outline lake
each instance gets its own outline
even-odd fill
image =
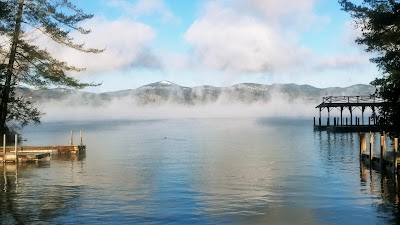
[[[71,128],[75,131],[75,142],[79,141],[79,129],[83,132],[87,153],[80,157],[53,156],[52,160],[38,163],[0,166],[0,224],[196,224],[399,224],[398,206],[395,201],[394,182],[390,177],[385,177],[360,165],[359,156],[359,136],[355,133],[338,134],[313,131],[312,120],[259,118],[255,119],[191,119],[124,121],[60,122],[46,122],[38,126],[29,126],[22,130],[25,145],[68,145]]]

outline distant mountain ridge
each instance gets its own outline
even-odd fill
[[[94,93],[62,88],[32,90],[28,88],[19,88],[17,92],[20,96],[28,97],[40,104],[52,101],[64,101],[69,104],[78,104],[101,105],[106,104],[111,101],[124,99],[132,100],[138,105],[153,105],[169,103],[184,105],[190,105],[216,103],[218,102],[223,104],[230,103],[265,103],[278,96],[285,99],[290,102],[299,100],[307,102],[319,102],[323,96],[330,95],[370,95],[375,92],[375,88],[370,85],[358,84],[342,88],[338,87],[318,88],[309,85],[287,84],[271,84],[271,85],[252,83],[242,83],[227,87],[216,87],[208,85],[193,87],[185,87],[165,80],[159,82],[148,84],[135,89],[122,90],[118,91],[99,93]]]

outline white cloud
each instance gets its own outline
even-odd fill
[[[218,3],[213,2],[208,4],[203,15],[195,21],[185,34],[184,39],[192,45],[195,61],[199,61],[201,65],[210,68],[232,72],[245,73],[270,72],[283,71],[295,66],[308,54],[308,50],[302,47],[296,41],[296,37],[291,33],[272,25],[264,20]]]
[[[110,21],[103,18],[97,18],[89,21],[81,26],[92,29],[91,33],[87,35],[72,33],[75,43],[86,43],[86,47],[92,47],[101,49],[105,48],[105,51],[99,54],[91,54],[79,52],[73,49],[55,44],[44,37],[40,39],[41,44],[48,48],[56,58],[65,61],[74,66],[79,67],[86,68],[88,73],[95,72],[100,72],[125,69],[132,67],[161,67],[160,63],[156,56],[152,55],[150,44],[155,37],[155,31],[147,25],[129,20],[120,20]]]
[[[252,14],[258,15],[263,17],[271,23],[273,24],[290,26],[292,28],[306,27],[310,25],[315,21],[317,17],[313,11],[314,10],[315,0],[301,0],[291,1],[261,0],[233,0],[233,2],[237,4],[237,8],[242,11]]]
[[[317,60],[315,68],[318,70],[328,70],[332,69],[337,70],[347,70],[345,69],[360,67],[365,66],[370,63],[369,60],[368,56],[364,54],[339,54],[341,55],[336,55],[326,56],[321,58]]]

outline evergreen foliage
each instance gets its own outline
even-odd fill
[[[339,2],[344,10],[350,13],[355,20],[357,27],[361,29],[362,35],[356,39],[356,43],[366,46],[366,51],[377,55],[369,61],[377,64],[377,66],[382,73],[382,77],[377,78],[370,83],[377,88],[377,95],[383,98],[387,103],[380,111],[381,122],[386,123],[392,132],[392,136],[398,136],[400,133],[400,0],[363,0],[361,4],[356,4],[349,0],[340,0]]]
[[[31,122],[39,123],[42,112],[32,106],[30,99],[24,96],[16,96],[15,92],[17,87],[23,84],[31,87],[40,88],[52,87],[53,86],[79,88],[96,85],[92,83],[83,83],[76,79],[67,75],[67,72],[74,71],[78,72],[84,70],[84,68],[77,68],[57,59],[50,54],[45,46],[38,46],[30,36],[33,32],[40,32],[53,41],[59,44],[82,52],[93,53],[99,53],[103,51],[98,49],[87,48],[81,43],[75,43],[70,34],[73,31],[83,34],[87,34],[91,32],[79,26],[79,23],[94,16],[90,14],[86,14],[80,9],[67,0],[0,0],[0,35],[5,42],[0,42],[0,127],[0,132],[4,133],[8,131],[7,125],[16,124],[23,126]]]

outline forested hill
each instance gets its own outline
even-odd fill
[[[111,101],[125,100],[131,100],[140,105],[164,104],[169,103],[184,105],[191,105],[215,103],[227,104],[232,103],[266,103],[272,100],[296,101],[300,100],[306,102],[319,102],[323,96],[338,95],[370,95],[375,92],[375,88],[370,85],[359,84],[343,88],[339,87],[318,88],[308,85],[286,84],[275,84],[269,85],[253,83],[244,83],[226,87],[203,86],[193,87],[185,87],[166,81],[159,82],[145,85],[136,89],[131,89],[111,92],[99,93],[93,93],[70,89],[60,89],[62,88],[33,90],[28,88],[18,88],[18,94],[26,98],[31,98],[34,102],[42,104],[53,101],[64,101],[69,104],[103,105]]]

